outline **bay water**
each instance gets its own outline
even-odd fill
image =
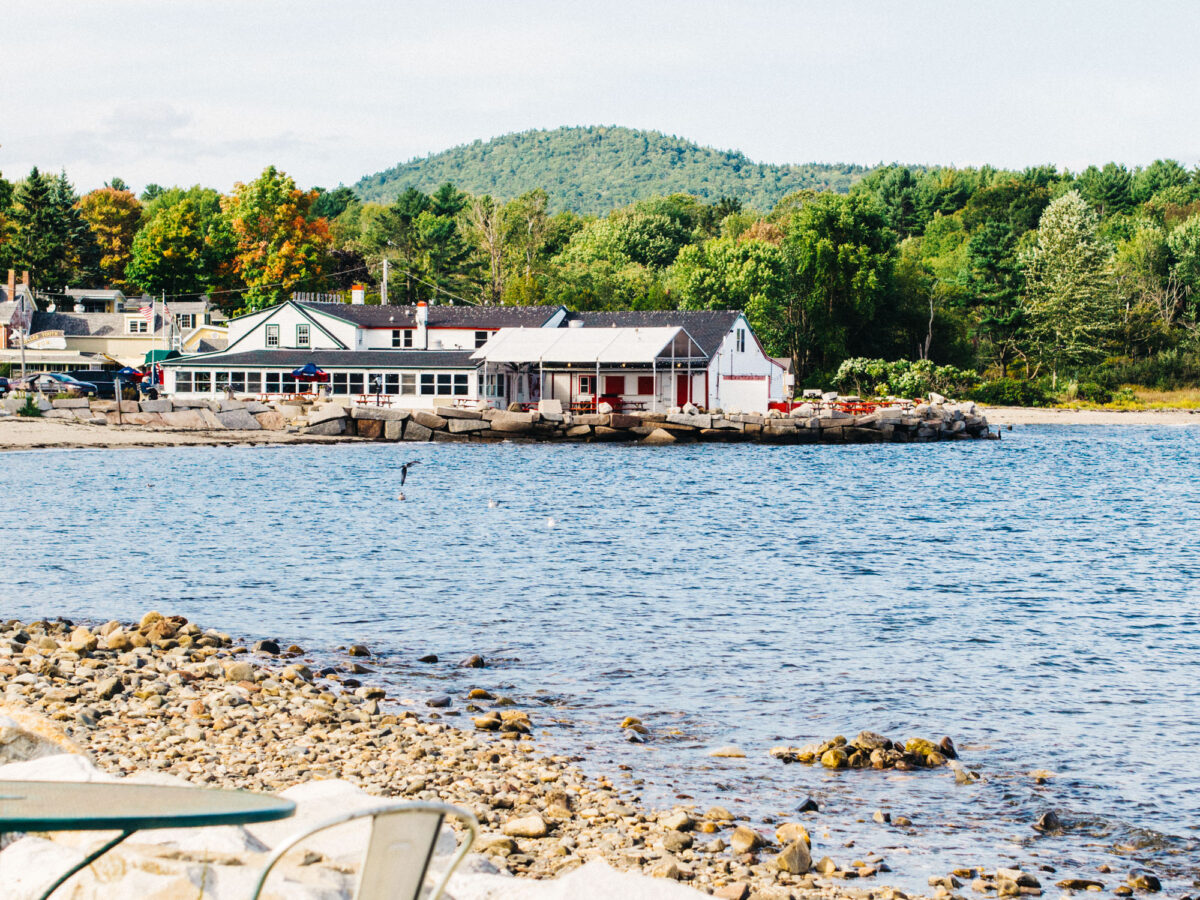
[[[805,821],[814,836],[814,853],[845,864],[874,850],[892,866],[886,882],[916,888],[957,866],[1019,864],[1039,873],[1044,884],[1113,867],[1112,886],[1133,866],[1153,869],[1175,895],[1188,892],[1200,871],[1200,427],[1041,426],[1005,433],[1003,441],[833,447],[396,444],[27,452],[0,456],[0,480],[7,530],[0,610],[6,618],[132,619],[153,608],[232,633],[299,643],[320,662],[355,641],[369,645],[377,675],[410,702],[484,686],[529,706],[543,747],[574,754],[653,806],[719,803],[758,822]],[[910,772],[830,771],[772,760],[769,747],[813,742],[866,729],[895,738],[951,736],[980,782],[959,786],[948,770]],[[651,731],[645,744],[629,744],[619,726],[631,714]],[[1050,809],[1066,823],[1064,834],[1040,835],[1031,825]],[[876,808],[913,820],[905,829],[873,823]],[[456,663],[476,652],[490,661],[486,670],[462,669]],[[712,758],[708,751],[732,743],[745,759]],[[400,501],[399,464],[414,465]],[[810,796],[821,811],[796,812]]]

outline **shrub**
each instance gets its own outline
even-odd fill
[[[972,371],[959,369],[953,366],[937,366],[930,360],[909,361],[901,360],[890,362],[880,359],[851,358],[844,361],[834,377],[834,384],[841,390],[863,395],[882,395],[891,394],[908,397],[923,396],[934,391],[949,396],[960,396],[978,383],[978,376]]]
[[[1110,403],[1113,398],[1113,391],[1107,387],[1096,382],[1084,382],[1077,385],[1077,397],[1082,400],[1100,404]]]
[[[42,412],[32,394],[27,394],[25,398],[25,404],[17,410],[17,415],[25,417],[42,417]]]
[[[1005,377],[982,383],[968,393],[968,397],[977,402],[991,406],[1041,406],[1047,403],[1048,397],[1041,387],[1030,381]]]
[[[66,392],[56,392],[51,398],[52,400],[56,400],[73,399],[73,394]]]

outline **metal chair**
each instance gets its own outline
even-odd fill
[[[341,824],[365,817],[372,818],[371,832],[364,854],[354,896],[355,900],[420,900],[420,895],[441,827],[446,816],[453,816],[463,822],[468,833],[427,900],[438,900],[455,870],[472,846],[478,829],[477,819],[468,811],[446,804],[427,802],[385,804],[345,813],[323,821],[306,831],[288,838],[271,853],[252,892],[252,900],[258,899],[273,868],[285,854],[312,835]]]

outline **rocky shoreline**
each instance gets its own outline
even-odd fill
[[[722,808],[650,811],[608,779],[586,777],[574,758],[542,752],[536,745],[537,716],[481,689],[461,699],[475,715],[472,731],[452,725],[434,709],[419,713],[390,699],[383,688],[370,684],[371,658],[365,646],[348,647],[339,664],[313,670],[300,647],[282,648],[267,640],[251,644],[173,617],[149,613],[137,623],[111,622],[91,628],[66,622],[7,622],[0,630],[0,683],[5,693],[3,715],[18,711],[34,712],[62,731],[66,749],[79,748],[102,770],[120,776],[149,772],[175,776],[200,786],[272,791],[323,779],[343,779],[374,795],[450,802],[474,811],[483,826],[476,848],[500,871],[527,878],[549,880],[599,858],[618,869],[676,881],[721,898],[772,900],[830,898],[901,900],[912,895],[878,884],[887,862],[872,853],[840,865],[815,846],[803,821],[782,823],[770,834],[751,827],[747,819]],[[849,879],[870,879],[870,888],[847,885]]]
[[[266,639],[253,643],[172,617],[149,613],[137,622],[76,625],[62,620],[0,625],[0,764],[42,755],[27,750],[31,735],[14,731],[11,721],[30,714],[46,725],[33,730],[57,752],[84,754],[109,776],[175,777],[197,785],[273,792],[342,783],[372,795],[449,802],[473,811],[482,825],[475,866],[525,879],[554,879],[597,860],[618,870],[673,882],[727,900],[902,900],[918,896],[886,885],[889,861],[877,853],[821,845],[819,808],[809,800],[792,819],[765,827],[723,807],[650,810],[632,793],[605,777],[586,776],[578,758],[548,752],[538,745],[539,711],[476,687],[457,700],[433,698],[419,711],[372,682],[374,661],[367,646],[351,645],[324,659]],[[914,739],[902,743],[865,731],[849,742],[840,736],[818,745],[774,748],[775,758],[830,767],[956,768],[954,743]],[[1033,872],[975,867],[929,879],[934,899],[953,900],[967,881],[975,892],[995,896],[1040,896],[1044,889]],[[1110,887],[1118,895],[1156,889],[1151,873],[1133,873]],[[1097,890],[1098,881],[1066,879],[1060,890]],[[222,864],[251,867],[253,854],[234,855]],[[462,661],[465,671],[486,666],[481,657]],[[638,735],[640,722],[626,718],[621,727]],[[453,719],[451,702],[471,717]],[[900,825],[879,811],[876,822]],[[735,747],[711,754],[740,755]]]

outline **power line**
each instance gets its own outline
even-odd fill
[[[177,299],[185,297],[201,297],[228,294],[242,294],[251,289],[277,287],[287,285],[287,280],[263,285],[256,285],[252,288],[239,288],[209,291],[172,294],[166,294],[165,297],[169,299]],[[320,276],[320,278],[332,278],[368,271],[369,267],[364,265]],[[291,287],[296,287],[309,282],[296,282]]]

